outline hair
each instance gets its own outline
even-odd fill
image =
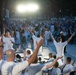
[[[71,58],[69,57],[68,56],[66,60],[70,63],[71,62]]]
[[[16,56],[16,58],[22,59],[21,58],[21,57],[18,53]]]
[[[31,54],[31,51],[29,50],[26,51],[28,52],[26,53]]]
[[[42,60],[40,56],[38,59],[40,62]]]
[[[8,30],[6,30],[5,33],[10,33],[10,31]]]
[[[59,65],[59,63],[57,61],[54,66],[56,69]]]
[[[38,34],[37,37],[40,37],[40,34]]]
[[[53,57],[52,53],[49,53],[49,57]]]
[[[56,55],[53,55],[53,58],[56,59]]]
[[[60,37],[58,37],[57,39],[58,43],[62,38]]]

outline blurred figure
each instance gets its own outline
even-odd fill
[[[21,49],[20,48],[21,40],[20,36],[20,32],[17,30],[16,29],[15,36],[15,43],[17,47],[17,50]]]
[[[33,32],[36,32],[33,30],[29,30],[32,35],[34,46],[34,51],[36,48],[36,43],[37,43],[42,39],[42,35],[41,37],[39,33],[36,37]],[[39,50],[39,54],[38,52],[39,56],[41,53],[41,56],[43,52],[42,45]]]
[[[3,51],[5,54],[8,49],[13,49],[13,45],[15,42],[13,37],[11,37],[11,35],[9,31],[7,31],[5,35],[5,37],[4,35],[2,39],[3,41],[3,45],[4,49],[3,47]]]
[[[59,64],[57,61],[53,67],[52,71],[51,71],[50,75],[60,75],[61,74],[61,70],[58,68]]]
[[[38,59],[39,64],[40,63],[41,63],[42,58],[40,56]]]
[[[54,61],[54,59],[52,53],[49,53],[49,60],[50,62]]]
[[[58,57],[55,61],[50,64],[44,65],[37,63],[38,62],[38,58],[36,57],[35,61],[29,66],[27,67],[25,71],[25,75],[42,75],[42,71],[47,69],[53,67],[53,66],[57,61],[57,60],[61,58],[62,57]]]
[[[63,73],[62,71],[63,75],[69,75],[70,73],[70,72],[74,71],[74,68],[71,63],[71,59],[72,58],[68,57],[66,59],[66,64],[63,69]]]
[[[65,42],[66,41],[65,37],[66,39],[66,33],[65,36],[63,35],[64,33],[62,30],[60,33],[60,37],[62,38],[62,42]],[[66,52],[66,47],[65,45],[64,52],[65,54]]]
[[[43,43],[43,39],[42,38],[39,42],[38,44],[37,42],[37,46],[34,53],[33,54],[30,58],[29,60],[25,60],[22,62],[16,64],[14,61],[15,57],[15,51],[10,49],[6,51],[7,59],[7,60],[3,65],[1,71],[2,71],[2,75],[21,75],[21,72],[29,65],[36,59],[37,54],[39,50],[39,49]],[[26,54],[26,53],[25,52],[25,54]],[[25,55],[24,54],[24,56],[25,56]]]
[[[45,41],[45,45],[47,46],[48,45],[48,41],[50,36],[49,30],[47,28],[44,35]]]
[[[26,60],[28,60],[31,56],[31,52],[32,51],[28,50],[26,52]]]
[[[51,37],[56,48],[57,51],[57,54],[56,57],[63,56],[63,59],[62,60],[58,60],[60,66],[62,66],[63,64],[65,64],[64,50],[65,46],[70,42],[71,39],[71,40],[75,33],[72,33],[72,35],[70,36],[70,38],[66,41],[65,42],[62,42],[62,38],[61,37],[58,37],[57,41],[55,39],[53,36],[51,32]],[[58,42],[57,41],[58,41]]]

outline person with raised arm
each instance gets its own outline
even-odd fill
[[[64,42],[62,42],[62,38],[61,37],[58,37],[57,41],[55,39],[50,31],[50,32],[51,37],[56,48],[56,51],[57,51],[56,57],[63,56],[63,61],[61,59],[59,60],[59,65],[61,66],[61,65],[65,64],[65,59],[64,59],[64,48],[70,41],[74,35],[74,36],[75,32],[70,36],[69,39]],[[58,41],[58,42],[57,42]]]
[[[15,55],[15,51],[10,49],[6,51],[7,59],[7,61],[3,64],[2,68],[1,72],[2,70],[2,75],[21,75],[22,70],[23,70],[28,66],[35,60],[40,47],[41,47],[43,43],[43,39],[42,38],[39,42],[38,44],[37,42],[37,46],[33,54],[29,60],[26,60],[22,62],[16,64],[15,62],[14,64]]]
[[[5,27],[4,29],[4,33],[3,31],[2,38],[3,45],[3,49],[4,55],[8,49],[13,49],[13,45],[15,42],[14,37],[11,37],[11,35],[9,31],[6,31],[5,33]]]
[[[41,37],[39,33],[36,37],[35,34],[34,36],[35,30],[30,30],[29,28],[29,30],[32,35],[33,40],[34,44],[34,51],[36,48],[37,44],[36,43],[40,41],[43,37],[42,36]],[[39,56],[41,53],[41,56],[43,52],[42,45],[39,50],[39,54],[38,52]]]

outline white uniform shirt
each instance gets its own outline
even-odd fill
[[[70,72],[74,71],[74,67],[70,64],[68,64],[64,67],[63,72],[64,75],[69,75],[71,73]],[[67,73],[68,71],[69,73]]]
[[[35,50],[37,46],[36,43],[38,42],[43,38],[41,37],[39,38],[34,35],[32,36],[34,43],[34,48]],[[42,45],[39,50],[39,52],[42,52]]]
[[[68,44],[67,41],[65,42],[60,43],[62,42],[56,42],[54,39],[54,44],[56,48],[57,52],[57,57],[64,56],[64,47]]]
[[[38,75],[42,75],[42,71],[45,70],[46,70],[46,66],[45,66],[41,69],[42,70],[35,74]]]
[[[7,38],[9,37],[4,37],[3,35],[3,39],[4,45],[3,43],[4,47],[4,52],[5,52],[9,49],[13,49],[13,43],[11,42],[15,42],[13,37]]]
[[[58,68],[53,68],[50,74],[51,75],[60,75],[61,74],[61,70]]]
[[[13,62],[6,62],[2,67],[2,75],[21,75],[22,70],[23,70],[29,65],[27,61],[24,61],[16,64]]]
[[[21,75],[22,70],[23,70],[29,65],[28,62],[29,61],[23,61],[23,62],[15,64],[14,69],[13,67],[12,75]]]
[[[17,30],[16,32],[16,41],[15,39],[16,44],[20,44],[21,43],[20,34]]]
[[[44,34],[45,38],[45,39],[49,39],[49,35],[50,35],[49,31],[45,31],[45,36]]]
[[[14,64],[14,62],[7,62],[7,61],[3,64],[2,68],[1,72],[2,70],[2,75],[12,75],[11,71],[12,73],[12,68]]]
[[[53,34],[54,30],[54,25],[51,25],[51,31]]]
[[[45,70],[46,70],[46,66],[43,66],[41,70],[37,73],[34,75],[42,75],[42,71]],[[34,67],[35,66],[39,66],[41,65],[38,63],[37,64],[33,64],[29,65]],[[27,71],[27,73],[26,71],[24,75],[29,75],[29,72],[31,71]],[[35,68],[37,71],[36,67]],[[37,68],[38,68],[39,67],[37,67]],[[28,70],[29,70],[29,69],[28,68]]]

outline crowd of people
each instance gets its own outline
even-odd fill
[[[51,18],[51,20],[44,20],[40,19],[34,20],[20,20],[14,19],[16,20],[10,20],[10,22],[4,23],[3,27],[3,32],[1,36],[0,37],[0,75],[40,75],[44,74],[48,69],[48,74],[51,75],[75,75],[76,69],[76,65],[72,65],[71,61],[71,57],[69,57],[65,58],[64,52],[66,52],[66,46],[68,43],[72,44],[76,43],[76,21],[75,19],[65,18]],[[56,51],[57,53],[54,57],[52,53],[49,53],[48,56],[49,56],[47,60],[47,65],[46,62],[42,62],[42,58],[38,56],[42,56],[43,58],[43,51],[44,53],[43,46],[43,45],[47,47],[48,44],[52,44],[50,43],[53,39],[54,46],[56,47]],[[16,55],[16,52],[20,51],[18,50],[22,50],[24,55],[23,59],[20,55]],[[31,53],[30,49],[26,50],[26,46],[29,42],[31,44],[31,48],[32,52]],[[17,61],[16,58],[22,59],[22,60]],[[5,59],[6,58],[8,59]]]

